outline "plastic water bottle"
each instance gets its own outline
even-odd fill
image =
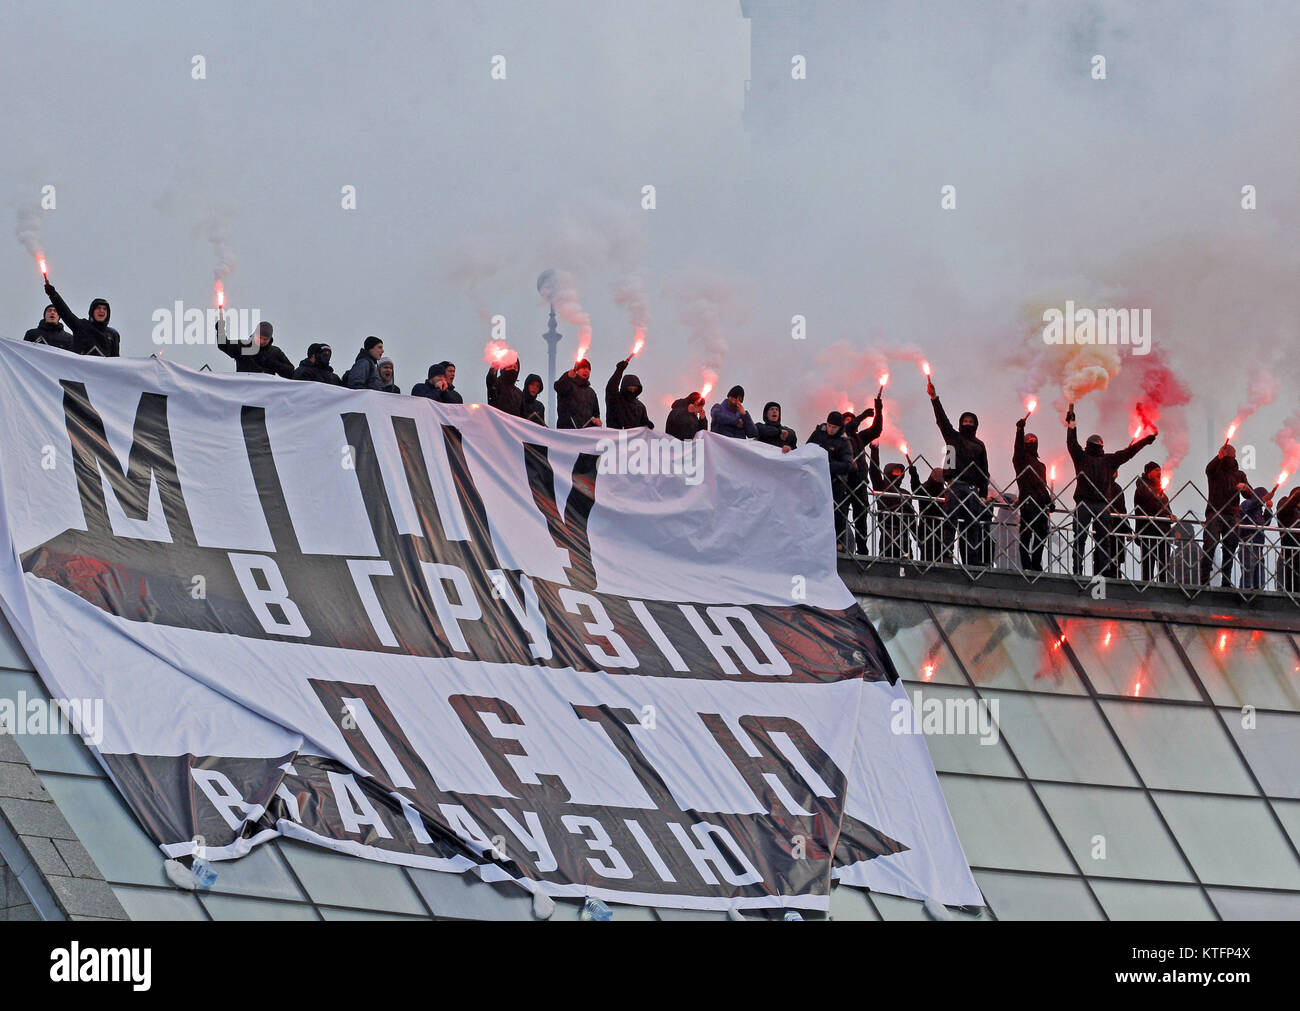
[[[218,878],[218,873],[209,861],[199,857],[195,857],[192,863],[191,868],[198,891],[207,891]]]
[[[612,920],[613,915],[611,909],[601,900],[589,897],[585,901],[579,918],[584,921],[598,921],[602,922]]]

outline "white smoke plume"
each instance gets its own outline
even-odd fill
[[[545,273],[540,283],[539,293],[545,301],[551,305],[559,318],[578,329],[576,334],[578,346],[574,361],[586,357],[592,341],[592,328],[589,315],[583,308],[579,298],[576,281],[572,275],[563,270],[552,270]]]
[[[1264,364],[1258,364],[1252,368],[1246,398],[1239,406],[1233,420],[1239,427],[1262,408],[1274,402],[1278,391],[1278,383],[1272,368]]]
[[[749,281],[738,275],[699,269],[681,273],[664,285],[663,294],[673,307],[673,318],[684,330],[690,346],[699,364],[699,372],[704,382],[716,387],[731,347],[730,341],[749,320]]]
[[[18,240],[33,258],[40,258],[44,253],[42,233],[42,211],[37,207],[26,206],[18,209],[15,233]]]

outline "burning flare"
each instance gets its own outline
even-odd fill
[[[518,354],[503,341],[489,341],[485,347],[483,361],[497,368],[507,367],[518,362]]]
[[[923,372],[927,379],[931,377],[931,364],[927,361],[923,360],[920,364]]]
[[[1036,409],[1038,405],[1038,401],[1037,398],[1031,396],[1027,400],[1025,405],[1027,414],[1032,414]]]
[[[640,352],[644,347],[645,341],[643,337],[638,337],[632,349],[631,355],[634,356]]]
[[[906,441],[900,441],[898,446],[899,450],[904,456],[906,458],[910,459],[909,448]]]
[[[38,257],[38,263],[39,269],[43,276],[46,283],[48,283],[48,273],[46,260],[43,255]]]

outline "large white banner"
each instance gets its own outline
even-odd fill
[[[832,879],[950,904],[981,904],[921,736],[891,733],[891,705],[903,695],[879,638],[836,573],[827,457],[815,446],[788,453],[708,434],[687,445],[654,432],[550,431],[490,409],[247,375],[207,375],[159,360],[83,358],[35,345],[0,340],[0,406],[7,438],[0,460],[0,601],[52,696],[103,700],[105,719],[96,753],[163,854],[234,858],[278,833],[377,860],[515,881],[536,892],[669,906],[827,908]]]

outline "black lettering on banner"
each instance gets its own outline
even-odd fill
[[[700,717],[716,741],[739,772],[766,812],[778,816],[783,811],[792,818],[826,814],[842,805],[847,783],[846,777],[833,760],[812,738],[801,724],[787,717],[746,715],[739,718],[739,724],[760,752],[757,757],[749,755],[719,713],[701,713]],[[778,732],[785,734],[829,793],[822,793],[816,785],[792,774],[790,762],[777,747],[771,735]],[[792,802],[799,810],[791,809]]]
[[[570,585],[577,589],[595,591],[596,579],[587,528],[591,510],[594,504],[599,457],[595,454],[579,453],[573,467],[571,489],[567,499],[563,519],[559,514],[554,483],[554,472],[549,460],[548,447],[525,442],[523,449],[526,468],[534,502],[546,520],[552,539],[558,547],[569,552],[570,564],[565,568]]]
[[[248,458],[262,510],[276,551],[298,554],[300,549],[272,451],[266,421],[266,408],[244,405],[241,409],[241,424]]]
[[[197,544],[177,473],[167,418],[167,396],[148,392],[141,394],[135,418],[127,466],[124,470],[108,444],[103,420],[91,403],[84,383],[60,379],[66,431],[70,440],[76,480],[88,531],[106,537],[113,537],[101,475],[107,478],[125,516],[147,522],[151,483],[157,481],[162,508],[173,543],[184,545]]]
[[[527,759],[528,753],[517,739],[494,735],[481,716],[485,713],[493,713],[504,725],[523,726],[524,722],[512,705],[503,699],[469,695],[451,695],[449,702],[489,767],[507,792],[518,799],[544,801],[560,804],[568,803],[570,795],[559,776],[538,774],[538,785],[521,782],[507,755]]]

